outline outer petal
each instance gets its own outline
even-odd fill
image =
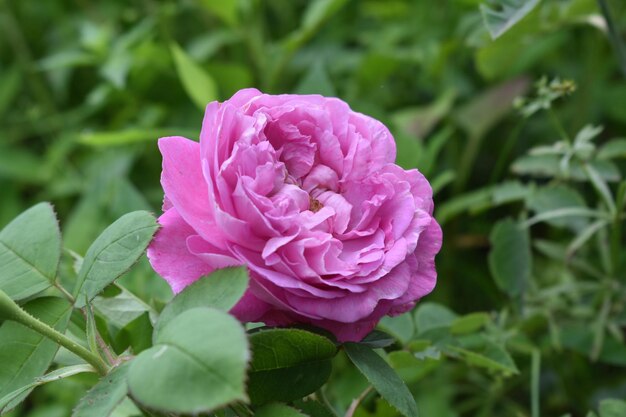
[[[203,176],[200,158],[200,147],[198,143],[182,137],[166,137],[159,139],[158,145],[163,157],[163,169],[161,177],[161,182],[167,199],[185,221],[190,226],[206,239],[215,239],[210,233],[215,229],[210,226],[214,223],[209,208],[209,201],[206,183]]]
[[[173,291],[177,293],[200,277],[211,272],[213,268],[188,250],[186,242],[190,236],[196,235],[194,229],[190,227],[180,215],[175,208],[171,208],[158,219],[161,227],[147,250],[147,256],[154,270],[169,283]]]

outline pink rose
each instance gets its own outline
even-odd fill
[[[265,95],[254,89],[240,91],[224,103],[212,102],[207,106],[199,143],[180,137],[167,137],[159,140],[159,148],[163,156],[162,184],[165,194],[161,228],[148,250],[148,256],[154,269],[178,292],[202,276],[218,268],[242,264],[248,266],[251,280],[247,292],[231,312],[242,321],[263,322],[269,325],[308,323],[332,331],[340,341],[359,341],[372,330],[381,317],[405,312],[434,288],[436,281],[434,258],[441,246],[442,231],[432,216],[433,206],[431,186],[417,170],[405,170],[394,164],[396,152],[394,140],[387,128],[377,120],[353,111],[342,100],[313,95]]]

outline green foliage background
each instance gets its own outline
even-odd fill
[[[52,201],[62,224],[64,247],[83,256],[92,241],[114,220],[133,209],[159,212],[162,198],[157,137],[175,135],[197,139],[206,101],[227,99],[240,88],[256,87],[267,93],[316,93],[341,97],[355,109],[383,120],[397,139],[399,165],[420,168],[435,188],[436,216],[444,226],[444,247],[438,258],[439,283],[435,291],[412,314],[383,322],[381,327],[399,339],[387,358],[415,393],[422,416],[583,416],[606,398],[626,398],[626,348],[624,344],[626,290],[625,246],[620,235],[624,195],[618,192],[625,171],[626,103],[626,68],[611,40],[600,8],[594,0],[543,0],[494,42],[484,24],[478,0],[298,0],[68,1],[0,0],[0,226],[38,201]],[[38,389],[12,416],[67,416],[95,377],[80,375]],[[512,108],[516,97],[532,94],[534,82],[543,76],[574,80],[577,91],[553,103],[553,110],[525,118]],[[531,148],[551,146],[563,138],[552,119],[573,139],[587,125],[604,126],[592,139],[588,156],[573,150],[571,168],[557,170],[560,160],[525,157]],[[153,309],[159,309],[172,297],[166,284],[153,273],[144,259],[120,281]],[[368,386],[342,355],[336,357],[326,396],[342,411]],[[114,324],[119,350],[131,346],[136,353],[151,346],[148,313],[139,312],[132,320]],[[618,206],[611,221],[591,229],[587,215],[551,217],[530,228],[518,226],[533,216],[563,208],[611,209],[603,185]],[[362,417],[395,417],[390,406],[370,393],[354,415]],[[623,39],[626,28],[626,3],[616,0],[599,3],[609,5],[617,32]],[[577,176],[575,163],[592,165],[600,177]],[[71,270],[71,252],[63,254],[62,270]],[[98,327],[105,329],[108,323],[98,316]],[[560,148],[547,155],[564,155]]]

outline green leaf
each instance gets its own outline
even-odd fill
[[[107,417],[111,415],[117,406],[121,403],[128,393],[126,377],[131,364],[127,362],[120,365],[112,370],[105,376],[90,390],[81,399],[75,409],[73,410],[72,417]]]
[[[22,213],[5,227],[0,233],[0,289],[13,299],[20,300],[38,293],[52,286],[55,280],[61,253],[61,237],[56,218],[52,206],[48,203],[40,203]]]
[[[450,329],[451,333],[456,334],[464,334],[471,333],[475,332],[484,326],[491,321],[489,314],[484,312],[475,312],[458,318],[453,321]]]
[[[378,324],[378,328],[379,328],[389,333],[403,343],[405,343],[412,338],[415,332],[415,324],[411,314],[402,314],[394,317],[384,316]]]
[[[536,193],[532,194],[528,201],[528,207],[537,214],[548,212],[564,208],[586,208],[585,201],[578,191],[566,185],[560,184],[552,186],[541,187]],[[556,227],[567,227],[575,231],[585,228],[588,223],[587,219],[583,216],[579,217],[572,217],[552,219],[547,222]]]
[[[424,302],[426,303],[421,303],[415,312],[415,322],[419,334],[422,334],[430,330],[443,327],[449,327],[458,317],[456,313],[444,306],[433,302]]]
[[[530,241],[528,231],[511,219],[506,219],[498,222],[493,229],[490,236],[490,241],[492,245],[488,260],[490,269],[496,283],[500,289],[512,297],[519,296],[524,291],[530,278],[532,263],[532,256],[530,248]]]
[[[479,349],[473,349],[471,350],[455,346],[447,346],[447,348],[459,355],[467,364],[488,369],[493,371],[502,372],[506,375],[517,374],[519,372],[513,360],[507,352],[500,346],[490,341],[485,340],[483,346]]]
[[[274,401],[290,402],[303,397],[312,393],[320,387],[328,380],[331,370],[331,359],[336,355],[337,349],[333,342],[323,336],[300,329],[269,329],[250,334],[250,341],[253,358],[249,373],[248,390],[252,404],[262,404]]]
[[[607,159],[626,158],[626,138],[621,138],[617,139],[613,139],[605,144],[598,150],[597,154],[597,158],[602,159]]]
[[[110,146],[116,146],[132,144],[142,142],[156,142],[158,138],[163,137],[177,135],[191,138],[195,138],[199,137],[199,132],[185,128],[131,128],[123,130],[117,131],[93,132],[86,132],[79,134],[77,140],[86,145],[101,147]]]
[[[413,139],[422,139],[426,137],[442,118],[449,114],[458,93],[453,89],[448,89],[443,92],[434,102],[428,105],[401,109],[392,115],[392,119],[395,126]],[[421,165],[419,171],[423,171]],[[448,139],[444,135],[443,139]]]
[[[83,364],[64,367],[51,372],[41,377],[36,378],[34,381],[0,398],[0,413],[3,413],[9,404],[27,392],[38,386],[51,382],[66,378],[80,373],[91,372],[95,373],[96,371],[91,365]]]
[[[511,166],[511,170],[518,175],[531,176],[540,178],[563,177],[560,167],[560,157],[555,155],[526,155],[516,160]],[[607,181],[612,182],[619,181],[621,177],[620,171],[615,164],[608,160],[599,159],[590,162],[590,165],[597,170],[600,177]],[[572,160],[570,164],[570,178],[577,181],[587,181],[588,179],[580,162],[576,160]]]
[[[404,383],[391,367],[377,354],[371,348],[355,343],[346,343],[344,346],[346,353],[350,359],[384,399],[401,413],[404,417],[418,417],[418,409],[412,394]]]
[[[202,110],[206,109],[207,104],[218,99],[218,88],[213,78],[182,49],[177,44],[173,43],[170,47],[178,75],[182,83],[185,90],[194,103]]]
[[[249,355],[245,332],[240,323],[230,315],[218,310],[201,307],[186,311],[172,320],[156,334],[155,346],[143,352],[132,361],[128,376],[128,385],[132,397],[147,407],[167,412],[193,414],[206,413],[235,401],[246,401],[245,384],[245,373]]]
[[[332,82],[327,73],[326,69],[321,61],[316,61],[309,69],[304,77],[300,82],[296,89],[296,94],[318,94],[329,97],[337,96],[336,90]]]
[[[162,311],[156,326],[157,331],[165,326],[173,319],[185,311],[197,307],[210,307],[227,312],[236,304],[243,295],[248,285],[248,275],[246,267],[230,267],[214,271],[209,275],[196,281],[174,297],[174,298]]]
[[[238,8],[239,0],[201,0],[200,2],[203,7],[213,14],[221,19],[226,23],[232,26],[236,26],[238,22],[239,18],[238,13]]]
[[[501,10],[495,10],[482,3],[480,7],[484,22],[491,36],[494,40],[503,34],[528,14],[539,4],[539,0],[499,0],[498,4]]]
[[[268,404],[258,409],[255,413],[255,417],[307,417],[307,415],[301,413],[297,410],[284,404],[276,403],[271,403],[273,404]]]
[[[396,338],[382,331],[378,330],[375,330],[366,335],[360,343],[373,348],[384,348],[392,345],[396,342]]]
[[[289,36],[284,43],[285,48],[289,51],[294,52],[307,41],[319,30],[323,23],[340,10],[347,2],[347,0],[316,0],[309,3],[307,9],[305,10],[300,28]]]
[[[131,293],[123,289],[121,293],[113,297],[96,297],[92,304],[97,312],[106,318],[107,322],[119,328],[123,328],[131,322],[146,312],[150,314],[151,319],[156,318],[157,313],[153,308],[143,302]]]
[[[335,411],[331,409],[326,405],[316,400],[314,400],[310,399],[299,400],[294,402],[294,406],[296,407],[304,413],[312,417],[338,417]]]
[[[599,410],[600,417],[622,417],[626,416],[626,401],[615,399],[608,399],[600,401]]]
[[[0,398],[14,391],[31,383],[48,369],[58,349],[58,345],[40,334],[22,325],[12,321],[5,321],[0,328],[0,381]],[[60,298],[52,297],[45,297],[28,302],[23,308],[30,314],[61,332],[65,330],[71,311],[69,303]],[[27,389],[10,402],[6,409],[11,409],[24,399],[31,390]]]
[[[85,295],[90,301],[105,288],[128,270],[141,256],[152,238],[158,227],[156,220],[153,215],[145,211],[137,211],[124,215],[107,228],[95,241],[88,250],[77,278],[77,286],[74,292],[77,296],[76,307],[84,307]]]

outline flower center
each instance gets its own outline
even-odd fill
[[[309,196],[310,205],[309,206],[309,210],[313,212],[318,212],[321,208],[325,207],[319,201],[311,196]]]

